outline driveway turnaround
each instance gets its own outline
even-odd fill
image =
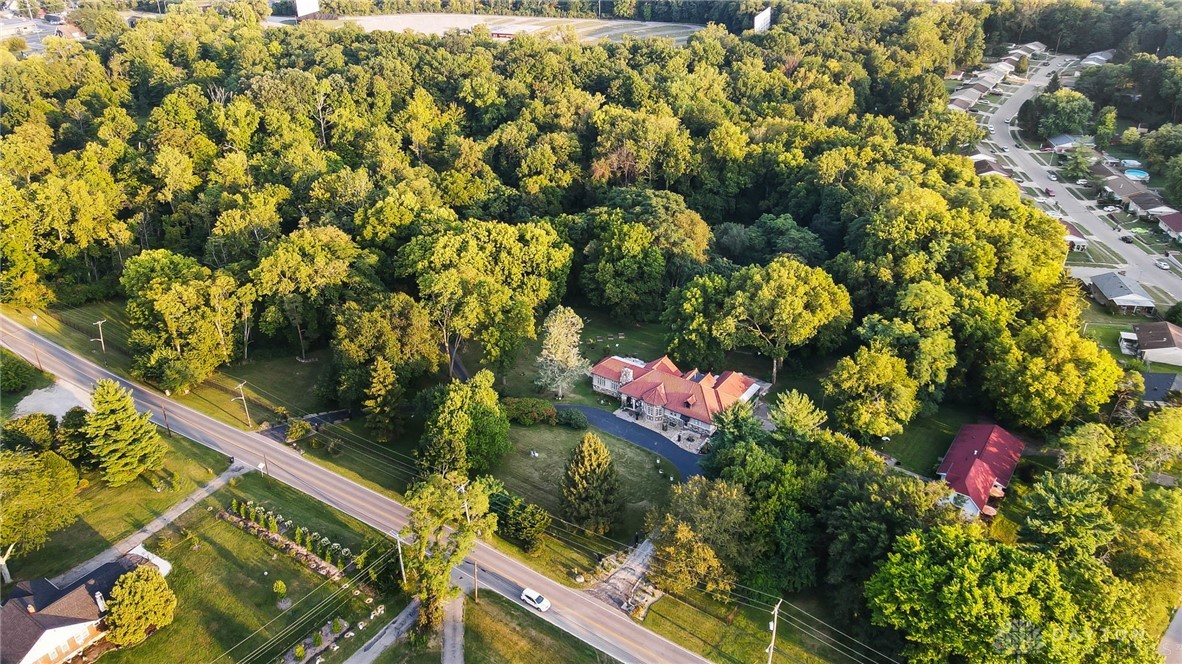
[[[625,440],[662,456],[676,467],[685,479],[691,476],[703,474],[698,464],[702,456],[685,450],[663,436],[642,426],[618,417],[612,413],[595,407],[576,405],[556,405],[557,410],[571,409],[580,411],[586,415],[591,425],[609,434]]]

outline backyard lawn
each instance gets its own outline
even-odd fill
[[[771,619],[770,610],[720,603],[695,589],[686,595],[690,604],[671,596],[664,597],[651,606],[643,622],[646,627],[713,661],[720,662],[749,663],[766,661],[766,652],[770,635],[767,627]],[[822,603],[803,596],[789,596],[783,608],[778,626],[774,662],[816,664],[849,660],[849,656],[842,657],[817,638],[796,627],[788,615],[812,626],[816,625],[786,603],[790,602],[827,621]],[[816,626],[823,634],[828,628]]]
[[[615,661],[521,607],[495,593],[486,593],[478,604],[465,599],[464,614],[464,660],[473,664],[491,664],[527,662],[531,664],[595,664]]]
[[[906,426],[903,433],[893,436],[889,442],[876,444],[874,447],[897,459],[902,467],[930,478],[934,477],[938,461],[946,452],[962,425],[978,422],[978,409],[945,402],[934,415],[926,417],[918,417]]]
[[[252,654],[251,661],[276,661],[280,655],[336,615],[352,623],[368,618],[371,608],[352,595],[251,535],[215,517],[216,509],[229,506],[232,498],[253,499],[358,551],[367,537],[378,534],[357,521],[278,483],[270,484],[255,472],[242,478],[236,487],[223,489],[184,514],[175,524],[148,540],[145,546],[174,565],[167,581],[178,597],[175,622],[136,647],[103,655],[106,662],[153,662],[212,661],[238,644],[227,661],[242,661]],[[369,638],[367,632],[359,632],[357,638],[340,640],[341,650],[323,653],[327,662],[340,662]],[[272,586],[277,579],[286,582],[288,597],[298,603],[284,613],[277,608]],[[402,605],[394,598],[377,598],[375,605],[389,600],[391,608]]]
[[[81,475],[90,485],[79,491],[80,518],[71,525],[54,533],[45,547],[24,557],[15,559],[11,566],[15,579],[26,579],[57,576],[86,561],[145,525],[227,468],[228,460],[224,455],[181,437],[161,436],[169,449],[163,470],[148,474],[122,487],[110,488],[101,479],[97,470]],[[175,490],[171,486],[171,477],[175,472],[179,481]],[[163,489],[157,493],[151,481],[157,481]]]

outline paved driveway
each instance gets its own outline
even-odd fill
[[[686,451],[657,433],[639,425],[617,417],[612,413],[595,407],[575,405],[556,405],[557,409],[572,409],[580,411],[586,415],[591,425],[609,434],[620,438],[660,455],[673,464],[681,473],[684,479],[694,475],[701,475],[703,470],[697,465],[702,456]]]

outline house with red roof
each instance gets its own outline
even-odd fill
[[[763,388],[755,380],[741,373],[728,370],[717,376],[694,369],[683,372],[666,356],[646,363],[640,359],[611,356],[597,363],[591,371],[594,390],[620,399],[622,408],[633,412],[648,421],[687,427],[705,435],[713,434],[715,428],[712,422],[714,416],[738,402],[746,402],[755,398]]]
[[[968,517],[974,518],[981,514],[991,516],[996,514],[996,510],[987,504],[991,498],[1002,498],[1024,449],[1024,443],[1000,426],[987,424],[972,424],[961,427],[936,473],[952,488],[956,495],[954,500]]]

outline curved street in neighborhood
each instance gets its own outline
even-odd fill
[[[397,501],[340,476],[308,460],[290,448],[264,436],[231,427],[110,372],[0,315],[0,344],[32,363],[39,363],[59,381],[89,390],[98,379],[113,379],[132,391],[138,410],[151,412],[153,421],[163,426],[162,407],[166,406],[172,431],[259,469],[274,478],[385,533],[394,533],[406,524],[409,511]],[[531,587],[552,600],[554,608],[538,616],[621,662],[704,662],[709,661],[633,622],[627,615],[585,592],[566,587],[482,542],[466,562],[478,561],[482,572],[497,576],[511,600],[517,602],[521,588]]]

